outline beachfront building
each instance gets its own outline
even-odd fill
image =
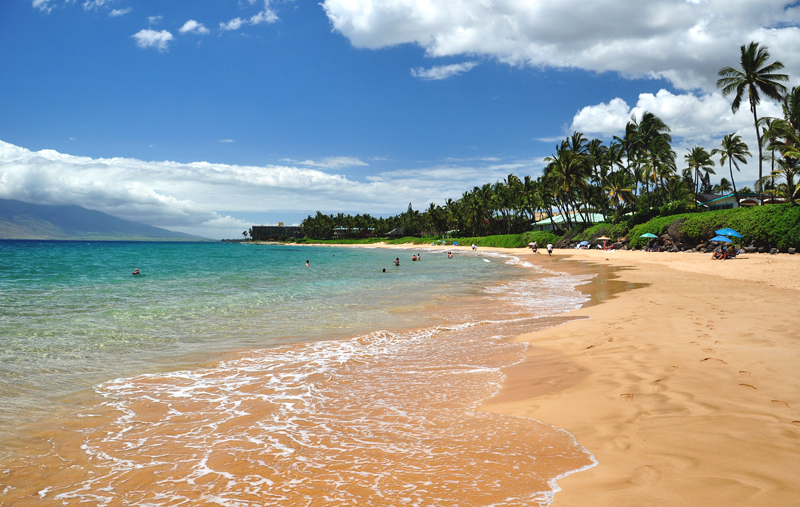
[[[280,225],[276,226],[266,225],[253,225],[250,231],[252,241],[275,241],[283,238],[296,239],[303,238],[304,235],[300,226],[286,226]]]
[[[552,219],[545,218],[536,222],[532,225],[533,230],[540,231],[564,230],[568,229],[566,215],[560,214],[553,214]],[[587,223],[585,218],[588,218],[588,224],[600,223],[605,221],[605,217],[599,213],[585,213],[582,215],[573,211],[570,217],[573,227],[577,224],[582,224]]]
[[[735,194],[731,193],[726,195],[706,194],[698,194],[697,199],[698,206],[705,207],[708,211],[743,207],[750,207],[759,205],[760,201],[760,194],[750,193],[739,193]],[[764,195],[763,205],[783,203],[786,199],[769,195]]]

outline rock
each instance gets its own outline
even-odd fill
[[[679,251],[678,247],[677,246],[673,246],[673,247],[669,249],[670,252],[675,253]]]
[[[758,248],[754,246],[748,246],[744,248],[744,249],[746,253],[754,253],[758,251]]]
[[[700,249],[704,248],[704,244],[702,243],[698,244],[697,244],[695,248],[697,250],[702,250]]]
[[[776,248],[771,248],[769,252],[772,255],[774,255],[778,253],[778,249]]]
[[[766,252],[766,248],[762,246],[761,246],[759,247],[758,248],[758,253],[764,253]]]
[[[788,249],[788,253],[792,255],[794,255],[796,253],[796,249],[793,247],[791,247]]]

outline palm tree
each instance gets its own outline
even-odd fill
[[[618,170],[608,175],[603,186],[603,190],[608,196],[616,208],[616,212],[618,217],[621,209],[624,204],[630,204],[635,201],[635,197],[633,193],[634,182],[625,170]]]
[[[722,177],[719,184],[714,186],[713,189],[714,192],[720,194],[726,194],[731,191],[731,182],[726,179],[726,178]]]
[[[711,168],[714,164],[709,153],[703,147],[695,146],[685,155],[684,159],[688,166],[693,172],[694,193],[697,194],[699,187],[700,174],[701,170],[707,172],[711,172],[713,175],[713,170]]]
[[[778,82],[790,80],[787,75],[776,73],[785,67],[779,60],[767,65],[770,56],[767,47],[759,47],[758,43],[752,41],[749,45],[740,47],[741,53],[740,60],[741,70],[730,67],[724,67],[717,73],[720,77],[716,84],[721,89],[724,97],[736,92],[731,109],[735,114],[739,109],[746,91],[753,115],[758,145],[759,169],[759,180],[763,178],[762,159],[762,144],[758,129],[757,105],[761,103],[761,92],[767,97],[776,100],[781,100],[786,88]],[[761,199],[763,203],[763,193]]]
[[[723,149],[715,149],[710,153],[713,155],[721,154],[719,164],[724,167],[725,162],[728,161],[735,202],[738,202],[738,196],[736,191],[735,182],[732,171],[734,165],[739,172],[740,170],[737,161],[746,165],[747,161],[745,157],[751,156],[747,146],[742,140],[740,136],[732,133],[725,136],[721,143]]]

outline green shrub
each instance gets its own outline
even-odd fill
[[[587,241],[594,242],[598,237],[605,236],[611,238],[612,241],[615,241],[626,236],[628,232],[627,224],[623,223],[619,224],[615,224],[604,222],[603,223],[595,224],[579,234],[575,234],[571,239],[573,241]]]
[[[522,240],[525,246],[532,242],[536,242],[541,247],[545,246],[548,244],[556,244],[561,238],[561,237],[549,231],[530,231],[522,234]]]
[[[688,243],[700,243],[708,240],[715,236],[715,231],[724,228],[731,228],[742,234],[743,238],[735,240],[736,244],[754,244],[758,246],[775,247],[784,250],[790,247],[800,247],[800,206],[783,204],[694,213],[689,213],[656,218],[632,228],[629,235],[631,248],[640,248],[647,243],[647,238],[641,238],[642,234],[649,232],[661,236],[675,221],[684,220],[679,226],[680,233]]]

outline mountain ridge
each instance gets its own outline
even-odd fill
[[[74,205],[48,205],[34,204],[12,199],[0,199],[0,239],[63,240],[95,240],[99,241],[118,240],[161,240],[210,241],[208,238],[172,231],[141,223],[118,218],[108,214]]]

